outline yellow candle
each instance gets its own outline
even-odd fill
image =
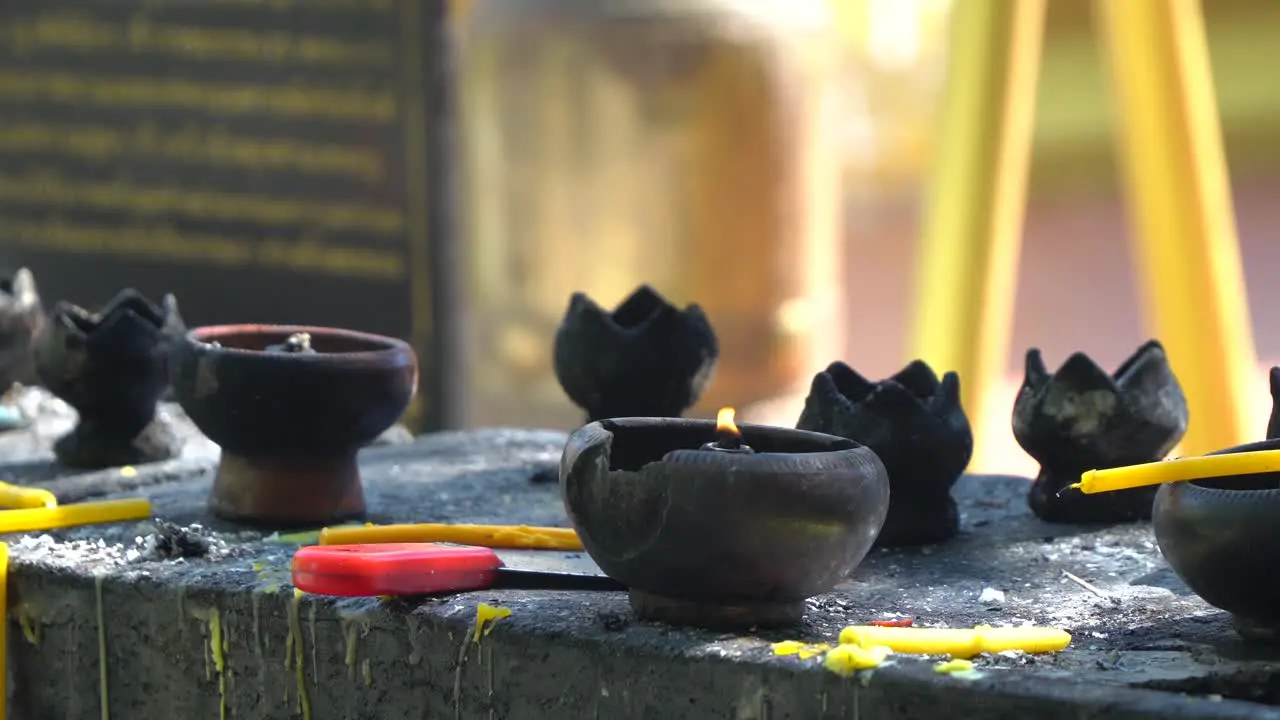
[[[970,629],[939,629],[906,627],[850,626],[840,633],[840,643],[864,646],[882,646],[902,654],[947,655],[960,658],[970,658],[983,653],[995,653],[1008,650],[1018,650],[1030,653],[1042,653],[1060,651],[1069,644],[1071,637],[1067,632],[1055,628],[1035,627],[1017,627],[995,628],[981,626]]]
[[[443,542],[494,548],[583,551],[582,542],[572,529],[542,527],[433,524],[397,524],[378,526],[342,526],[326,528],[321,531],[319,540],[321,545]]]
[[[56,497],[50,492],[44,489],[27,487],[0,482],[0,508],[50,508],[57,507],[58,503]]]
[[[1217,477],[1274,472],[1280,472],[1280,450],[1269,450],[1183,458],[1102,470],[1091,470],[1082,474],[1080,482],[1069,486],[1088,494],[1121,490],[1166,483]]]
[[[119,500],[79,503],[51,508],[34,508],[0,511],[0,534],[31,532],[93,524],[107,523],[146,519],[151,516],[150,502],[143,498],[131,498]]]
[[[4,613],[0,617],[4,621],[0,621],[0,720],[5,720],[7,707],[7,659],[8,655],[7,636],[7,582],[9,554],[7,544],[0,542],[0,613]]]

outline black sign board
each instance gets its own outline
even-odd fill
[[[411,339],[423,366],[415,424],[431,428],[442,422],[440,337],[445,291],[438,279],[447,235],[447,86],[444,0],[0,0],[0,267],[31,267],[47,304],[61,298],[94,307],[127,285],[156,297],[173,291],[188,325],[251,322],[333,325]]]

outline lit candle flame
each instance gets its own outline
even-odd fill
[[[716,423],[716,429],[717,435],[734,437],[736,438],[741,436],[741,432],[735,422],[736,411],[731,407],[725,407],[718,411]]]

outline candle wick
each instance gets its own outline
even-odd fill
[[[734,450],[743,448],[743,440],[740,434],[728,432],[719,433],[719,435],[715,444],[719,448]]]

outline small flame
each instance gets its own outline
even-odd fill
[[[731,407],[725,407],[718,411],[716,423],[716,429],[717,435],[723,436],[740,437],[741,433],[735,422],[736,411]]]

